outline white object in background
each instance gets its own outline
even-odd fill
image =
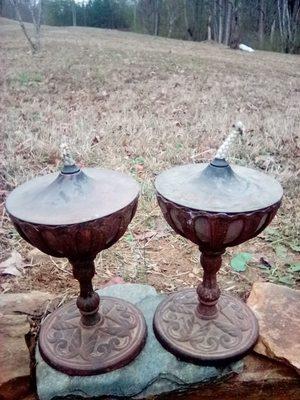
[[[239,44],[239,49],[245,51],[250,52],[254,52],[254,48],[253,50],[252,48],[248,46],[243,44]]]

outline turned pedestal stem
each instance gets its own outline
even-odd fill
[[[81,315],[81,323],[86,326],[91,326],[96,324],[100,319],[100,314],[98,313],[100,300],[99,295],[94,291],[92,283],[92,279],[95,273],[94,259],[90,259],[88,260],[69,260],[73,268],[73,274],[74,278],[78,280],[80,285],[80,293],[78,297],[76,302],[77,306],[80,311]]]
[[[215,252],[205,252],[205,251],[201,253],[200,261],[204,271],[203,278],[202,282],[197,286],[197,291],[199,302],[197,309],[197,312],[200,318],[207,319],[211,319],[216,317],[218,313],[217,304],[218,300],[220,296],[220,290],[217,281],[217,273],[221,267],[222,261],[222,255],[225,251]]]

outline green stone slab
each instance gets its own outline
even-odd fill
[[[101,375],[82,377],[69,376],[54,369],[46,364],[42,359],[37,348],[36,354],[37,364],[36,372],[37,378],[37,389],[40,400],[77,399],[95,398],[106,396],[112,399],[126,397],[141,399],[168,392],[179,390],[186,390],[192,386],[225,379],[236,372],[241,372],[243,368],[243,362],[236,362],[224,367],[200,366],[178,360],[175,356],[165,350],[156,339],[152,329],[153,316],[157,305],[161,302],[165,295],[157,294],[154,288],[148,285],[132,284],[127,283],[108,287],[98,291],[100,295],[114,296],[131,302],[137,306],[144,314],[148,329],[148,336],[146,344],[139,356],[130,364],[120,369]]]

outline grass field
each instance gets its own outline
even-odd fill
[[[68,141],[76,159],[82,165],[119,169],[131,174],[141,183],[142,191],[138,211],[127,232],[120,242],[100,255],[96,260],[97,272],[94,282],[96,287],[118,274],[128,281],[153,283],[159,290],[169,291],[186,286],[195,286],[201,274],[197,247],[172,232],[163,219],[156,202],[153,184],[156,174],[172,165],[210,160],[227,134],[231,124],[240,119],[246,127],[244,140],[233,149],[231,162],[264,170],[280,180],[285,190],[283,205],[270,229],[251,241],[227,251],[220,275],[221,287],[246,296],[253,281],[259,279],[282,283],[295,286],[299,277],[299,220],[300,210],[299,187],[300,127],[300,56],[258,51],[251,54],[233,50],[211,43],[186,42],[130,33],[90,28],[63,28],[43,27],[41,52],[33,57],[17,23],[0,18],[0,85],[1,173],[0,192],[4,200],[8,191],[35,175],[56,171],[60,164],[59,146],[62,141]],[[15,248],[22,256],[26,266],[21,277],[1,276],[1,291],[16,291],[38,289],[73,295],[77,292],[77,284],[70,274],[70,268],[66,261],[38,255],[16,234],[5,213],[2,202],[0,233],[0,261],[5,260]],[[251,252],[252,258],[246,271],[242,273],[234,272],[230,266],[230,258],[241,251]]]

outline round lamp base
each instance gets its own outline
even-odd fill
[[[226,293],[221,294],[218,303],[218,315],[212,319],[201,319],[197,313],[198,297],[195,289],[187,289],[173,294],[169,296],[158,306],[154,316],[153,322],[155,334],[162,345],[169,351],[184,360],[200,364],[205,364],[223,362],[236,359],[247,353],[254,345],[258,337],[258,324],[256,318],[250,309],[239,299]]]
[[[97,324],[89,327],[83,326],[80,320],[81,316],[75,300],[58,309],[47,317],[42,324],[39,339],[39,349],[44,360],[54,368],[70,375],[88,376],[103,373],[120,368],[132,361],[140,352],[144,346],[147,334],[147,330],[143,314],[133,305],[126,301],[111,297],[101,296],[99,313],[101,317]]]

